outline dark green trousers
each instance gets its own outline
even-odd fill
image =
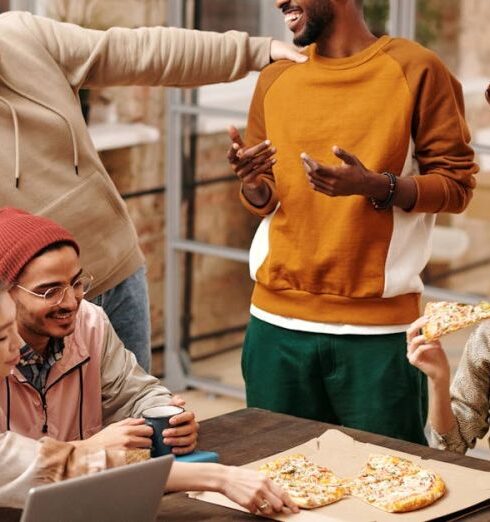
[[[338,335],[310,333],[284,329],[252,317],[247,329],[242,358],[242,369],[246,385],[247,405],[354,428],[427,445],[424,433],[428,407],[426,378],[420,371],[410,365],[406,357],[406,342],[404,333],[381,335]]]

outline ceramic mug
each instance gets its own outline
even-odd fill
[[[176,406],[169,405],[165,406],[157,406],[145,410],[142,414],[146,424],[153,428],[151,457],[157,457],[170,454],[173,447],[165,444],[164,445],[162,432],[166,429],[170,427],[169,421],[173,417],[184,412],[183,408]]]

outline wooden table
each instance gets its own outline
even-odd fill
[[[479,470],[490,471],[490,461],[475,459],[365,432],[339,427],[325,423],[298,418],[257,409],[244,409],[201,422],[200,447],[207,450],[218,451],[221,463],[226,464],[240,465],[263,458],[303,443],[320,435],[329,428],[339,429],[357,440],[378,445],[412,454],[456,464]],[[188,498],[184,493],[166,495],[163,499],[159,511],[158,521],[174,522],[207,521],[220,522],[258,520],[259,517]],[[461,512],[450,517],[437,520],[459,520],[485,522],[490,521],[490,500],[480,505],[480,512]],[[11,522],[19,520],[19,511],[0,509],[0,521]]]
[[[490,471],[490,462],[460,455],[361,431],[336,426],[320,422],[249,408],[204,421],[201,426],[200,445],[203,449],[217,451],[223,464],[242,465],[294,447],[320,435],[328,429],[338,429],[360,441],[374,444],[415,455],[456,464],[479,470]],[[189,498],[180,493],[166,496],[162,501],[158,521],[183,522],[196,521],[231,522],[264,519],[251,515]],[[481,510],[473,513],[462,512],[454,516],[438,519],[442,521],[459,520],[485,522],[490,522],[490,500],[479,506]]]

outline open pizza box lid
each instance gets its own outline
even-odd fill
[[[340,521],[351,522],[390,522],[394,521],[413,522],[429,521],[476,505],[490,498],[490,472],[479,471],[435,460],[427,460],[420,457],[370,444],[356,441],[351,437],[337,430],[327,430],[324,434],[301,445],[244,466],[253,469],[258,469],[261,464],[282,456],[295,453],[301,453],[309,457],[317,464],[326,466],[340,477],[352,477],[358,475],[371,453],[395,455],[409,459],[422,467],[437,472],[445,482],[447,489],[446,494],[432,505],[417,511],[393,514],[384,512],[356,498],[347,497],[336,503],[313,510],[303,510],[297,515],[277,515],[273,520],[304,522],[336,522]],[[205,493],[189,493],[194,498],[243,511],[241,507],[217,493],[203,492]]]

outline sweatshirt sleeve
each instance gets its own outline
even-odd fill
[[[432,430],[434,445],[440,449],[445,449],[464,454],[468,448],[474,448],[477,439],[482,439],[489,430],[490,392],[490,321],[481,324],[477,330],[471,335],[467,343],[451,387],[451,406],[457,422],[453,430],[446,434],[440,434]]]
[[[163,386],[157,378],[148,374],[139,366],[133,353],[126,349],[114,330],[108,318],[104,313],[105,329],[104,347],[102,352],[101,369],[102,404],[103,426],[131,417],[140,417],[143,411],[154,406],[168,405],[172,396],[169,390]]]
[[[63,71],[73,88],[124,85],[145,85],[186,87],[238,80],[252,70],[260,70],[270,62],[271,38],[249,37],[246,33],[234,31],[219,33],[173,28],[151,27],[132,29],[115,27],[102,32],[23,13],[16,13],[31,33],[49,53]]]
[[[417,189],[417,197],[413,212],[433,213],[443,212],[460,213],[466,208],[472,196],[472,191],[476,184],[474,175],[479,171],[474,161],[474,152],[470,145],[471,138],[465,118],[462,89],[460,84],[434,54],[426,51],[426,59],[422,69],[418,70],[415,78],[408,78],[410,83],[417,84],[414,91],[415,97],[415,104],[412,123],[412,134],[415,144],[415,155],[422,175],[414,177]]]
[[[39,451],[41,442],[10,432],[0,434],[0,506],[4,507],[23,508],[25,498],[30,488],[41,483],[36,477],[39,464]]]

